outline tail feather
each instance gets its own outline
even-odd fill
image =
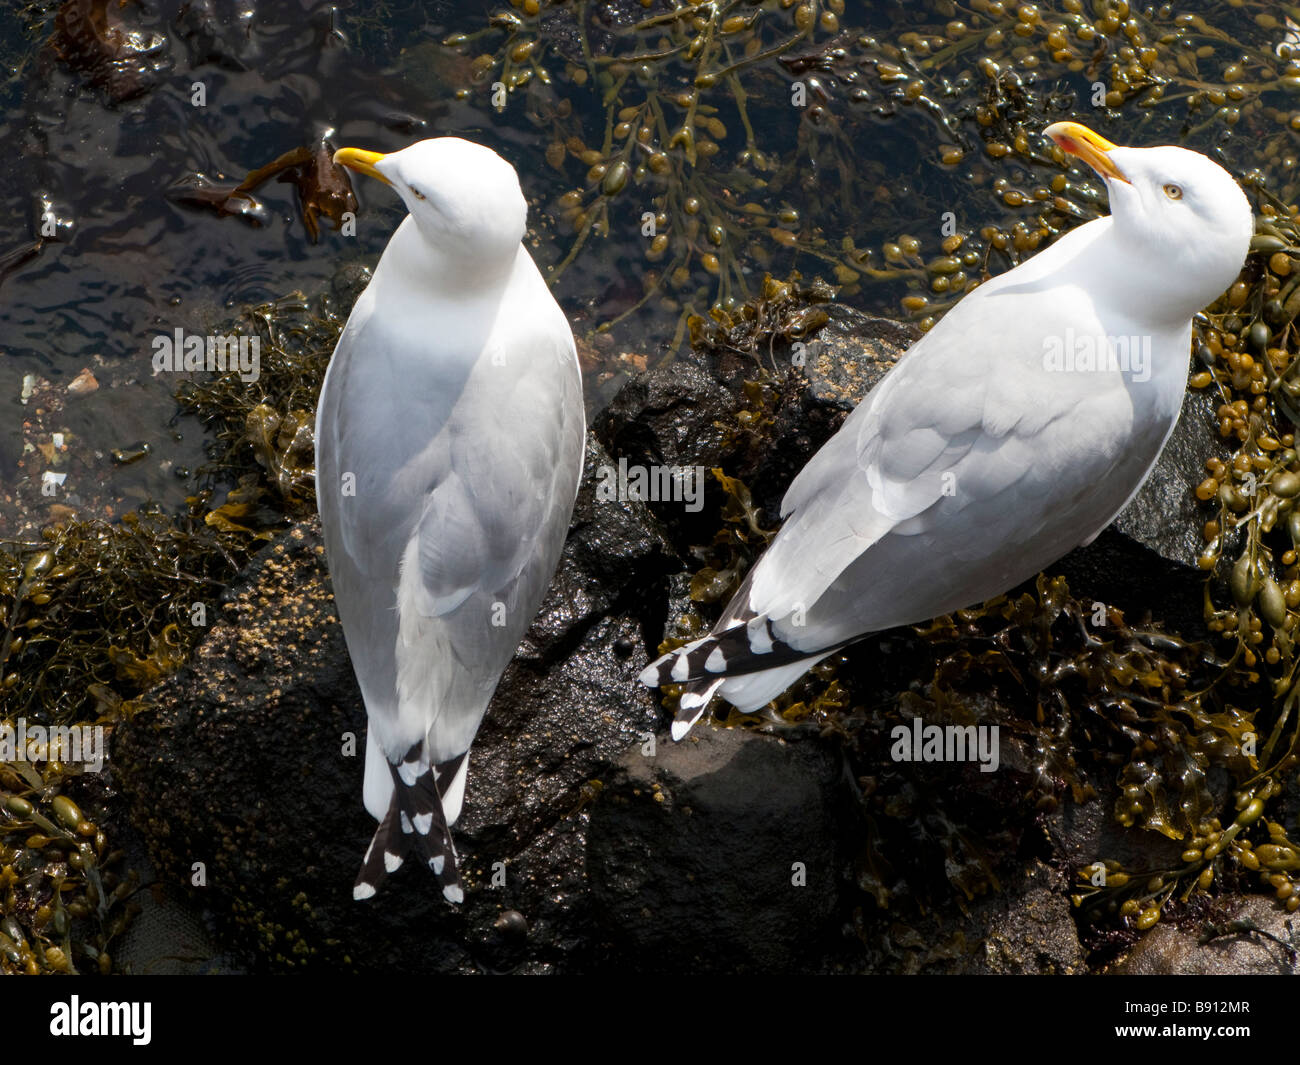
[[[672,738],[676,741],[680,741],[701,716],[719,687],[723,684],[725,678],[716,678],[706,683],[698,682],[694,685],[689,685],[680,698],[678,711],[671,727]]]
[[[457,865],[457,856],[443,808],[442,795],[454,782],[468,751],[443,763],[429,764],[425,759],[422,741],[412,747],[400,765],[390,765],[395,784],[388,811],[376,830],[353,889],[353,899],[363,900],[373,897],[389,875],[399,869],[408,854],[415,851],[433,873],[447,900],[454,903],[463,902],[464,895]]]
[[[771,700],[804,672],[844,644],[808,651],[793,648],[776,634],[771,618],[761,615],[744,618],[724,618],[725,627],[663,655],[644,669],[638,679],[649,688],[678,683],[684,687],[672,729],[673,740],[681,740],[700,717],[715,694],[720,694],[742,710],[751,711]]]
[[[395,871],[404,861],[405,844],[400,841],[400,832],[398,828],[398,809],[395,795],[388,812],[378,827],[364,857],[360,873],[354,885],[353,898],[359,901],[373,897],[390,872]]]
[[[650,688],[669,684],[687,684],[694,681],[710,681],[720,676],[731,677],[768,670],[823,655],[838,648],[820,648],[810,651],[797,649],[782,640],[775,632],[771,619],[760,615],[686,644],[662,656],[643,670],[639,679]]]

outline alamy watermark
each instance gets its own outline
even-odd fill
[[[891,730],[891,758],[897,762],[949,762],[978,761],[981,772],[995,772],[1000,763],[999,726],[973,725],[927,725],[919,718],[913,718],[911,725],[896,725]]]
[[[84,725],[28,726],[24,718],[18,718],[16,727],[6,722],[0,724],[0,762],[56,760],[71,764],[81,763],[87,772],[98,773],[103,767],[105,747],[104,729],[103,725]]]
[[[605,463],[596,469],[596,497],[600,502],[633,500],[647,502],[682,502],[686,511],[694,513],[702,509],[705,471],[704,466],[653,465],[648,467],[640,465],[629,465],[626,458],[620,458],[617,467]]]
[[[92,1036],[130,1037],[134,1045],[148,1045],[151,1041],[151,1002],[125,1001],[114,1002],[90,1000],[82,1001],[79,995],[73,994],[68,1001],[55,1001],[50,1005],[50,1036],[88,1037]]]
[[[234,333],[226,336],[187,334],[178,326],[172,335],[162,334],[155,337],[151,344],[153,351],[152,363],[155,376],[163,372],[199,371],[218,372],[235,371],[246,384],[260,377],[260,337]]]
[[[1152,343],[1150,335],[1140,336],[1078,334],[1070,327],[1062,335],[1051,335],[1043,338],[1043,368],[1051,372],[1120,372],[1131,374],[1132,380],[1139,383],[1149,380],[1152,366]]]

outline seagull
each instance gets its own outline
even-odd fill
[[[1000,595],[1095,537],[1120,514],[1149,475],[1178,419],[1186,384],[1194,314],[1226,290],[1240,271],[1253,233],[1253,209],[1227,171],[1202,154],[1173,146],[1119,147],[1077,122],[1058,122],[1044,131],[1063,151],[1091,165],[1108,187],[1111,214],[1078,227],[1026,262],[972,290],[907,351],[793,480],[782,502],[783,525],[709,633],[657,659],[639,675],[645,686],[683,685],[672,737],[682,739],[716,693],[743,712],[766,705],[823,658],[872,632],[926,620]]]
[[[450,828],[461,812],[472,743],[502,673],[541,603],[564,544],[582,468],[586,424],[578,359],[570,327],[524,245],[527,207],[515,169],[492,150],[456,137],[423,140],[391,155],[343,147],[333,161],[386,183],[408,208],[340,335],[323,383],[316,419],[317,498],[335,600],[368,717],[364,786],[364,806],[379,822],[352,893],[357,900],[369,899],[412,852],[428,865],[448,902],[464,899]]]

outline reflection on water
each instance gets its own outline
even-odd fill
[[[377,256],[400,217],[396,200],[381,189],[360,190],[363,215],[354,238],[343,238],[328,225],[315,246],[302,221],[293,184],[270,181],[259,190],[267,208],[261,219],[225,218],[167,195],[196,174],[233,182],[292,149],[315,144],[330,129],[338,139],[383,149],[398,147],[430,130],[474,122],[467,106],[431,97],[404,78],[383,75],[382,34],[358,33],[373,49],[349,46],[348,18],[325,4],[261,2],[250,17],[235,3],[164,0],[145,9],[111,3],[63,5],[87,11],[87,29],[70,37],[94,39],[94,8],[118,21],[100,34],[119,44],[128,32],[147,46],[151,85],[115,103],[110,86],[80,59],[74,71],[65,38],[52,18],[26,43],[10,27],[4,47],[22,69],[4,86],[3,140],[23,147],[0,162],[0,192],[7,216],[15,220],[0,254],[33,242],[56,221],[40,252],[7,275],[0,290],[0,401],[12,419],[30,414],[17,403],[27,374],[51,381],[55,397],[86,366],[101,386],[90,398],[67,401],[56,426],[84,449],[82,476],[110,480],[105,486],[81,485],[82,498],[96,498],[110,517],[148,497],[175,504],[190,490],[172,471],[202,462],[201,436],[191,422],[172,429],[174,377],[152,377],[150,341],[175,329],[211,334],[241,305],[326,286],[341,263]],[[0,431],[0,478],[13,479],[22,444],[20,434]],[[110,450],[141,441],[152,444],[152,456],[127,466],[114,466]],[[432,23],[411,33],[422,38],[444,31]]]

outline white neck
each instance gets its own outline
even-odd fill
[[[518,254],[523,253],[522,244],[516,246],[514,253],[507,257],[487,259],[465,255],[458,249],[446,252],[424,238],[412,216],[407,215],[390,240],[375,271],[376,281],[381,274],[394,275],[425,290],[434,289],[443,293],[464,293],[468,299],[478,297],[505,284],[514,270]]]

